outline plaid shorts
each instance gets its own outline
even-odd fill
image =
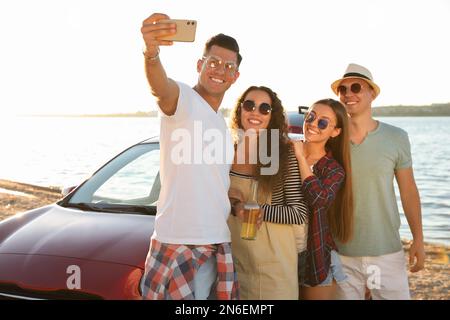
[[[216,256],[217,268],[217,279],[215,287],[215,295],[218,300],[234,300],[238,299],[238,290],[239,288],[231,254],[231,247],[229,243],[225,243],[212,245],[193,245],[171,244],[162,243],[152,238],[148,256],[146,260],[144,278],[141,286],[143,298],[154,300],[191,300],[195,299],[194,286],[194,276],[202,264],[212,256]]]

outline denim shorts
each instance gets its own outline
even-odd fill
[[[342,264],[340,258],[338,254],[335,250],[331,250],[331,261],[330,270],[326,279],[321,283],[316,286],[331,286],[333,279],[338,283],[342,282],[347,280],[347,276],[344,272]],[[304,283],[306,266],[306,250],[298,254],[299,259],[298,261],[299,285],[306,287],[312,287]]]

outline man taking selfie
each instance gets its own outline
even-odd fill
[[[146,76],[153,95],[156,99],[160,112],[161,120],[160,135],[161,161],[160,168],[161,190],[158,202],[154,229],[145,265],[145,271],[142,284],[143,299],[208,299],[212,288],[217,299],[237,299],[237,283],[232,261],[230,243],[230,234],[227,224],[230,207],[228,196],[230,161],[204,161],[203,154],[208,145],[207,141],[200,140],[202,145],[196,146],[198,131],[219,133],[223,140],[221,144],[226,158],[232,160],[234,152],[231,137],[224,119],[219,109],[225,93],[235,82],[239,76],[238,68],[242,58],[236,40],[222,33],[212,37],[206,42],[202,58],[197,61],[198,82],[194,87],[175,81],[167,76],[160,58],[160,46],[171,46],[174,41],[162,39],[177,34],[177,24],[161,20],[170,19],[166,14],[154,13],[144,21],[141,29],[146,47],[144,52]],[[191,142],[181,155],[177,153],[181,138]]]

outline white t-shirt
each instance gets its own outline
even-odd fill
[[[160,146],[160,168],[161,190],[157,206],[157,212],[154,232],[152,237],[163,243],[201,245],[228,242],[232,241],[227,223],[230,211],[230,205],[228,197],[228,191],[230,184],[229,174],[234,154],[232,139],[222,114],[214,111],[211,107],[195,90],[183,83],[177,82],[180,92],[176,111],[174,115],[168,116],[161,112]]]

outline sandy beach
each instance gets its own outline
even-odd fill
[[[442,245],[427,243],[425,248],[427,256],[425,269],[417,273],[409,273],[409,279],[412,298],[415,300],[446,300],[450,299],[450,269],[449,267],[450,247]],[[49,204],[61,199],[60,189],[40,187],[27,184],[9,181],[0,179],[0,221],[17,213]],[[407,252],[409,245],[407,240],[403,241],[405,252]]]

